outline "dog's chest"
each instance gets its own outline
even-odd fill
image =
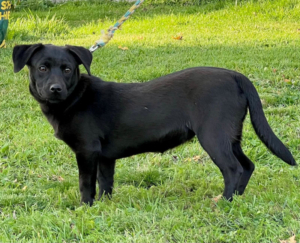
[[[60,123],[59,121],[55,116],[47,114],[44,113],[49,123],[50,123],[54,130],[54,136],[58,139],[63,140],[63,134],[60,128]]]

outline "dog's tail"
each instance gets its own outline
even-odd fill
[[[262,107],[261,101],[257,92],[251,81],[242,74],[238,74],[235,78],[238,85],[242,91],[246,96],[250,114],[251,121],[256,133],[260,139],[272,153],[287,163],[291,165],[297,165],[291,153],[290,152],[274,133],[268,123],[264,114]]]

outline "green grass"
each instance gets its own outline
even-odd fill
[[[7,40],[7,48],[0,51],[0,242],[278,242],[296,233],[296,240],[300,241],[300,199],[299,195],[300,181],[299,169],[287,165],[267,151],[254,132],[248,118],[245,123],[243,146],[245,152],[256,165],[256,169],[244,195],[229,203],[223,200],[213,204],[212,198],[222,193],[223,180],[220,172],[195,140],[163,154],[141,154],[117,162],[113,199],[95,203],[93,207],[79,206],[78,171],[73,153],[63,142],[54,138],[52,128],[42,115],[38,105],[28,92],[28,68],[17,74],[13,74],[12,49],[15,44],[45,43],[82,45],[88,48],[99,38],[100,31],[109,27],[127,10],[130,4],[98,3],[92,2],[89,6],[86,2],[68,3],[42,11],[20,11],[12,13]],[[144,82],[168,73],[195,66],[215,66],[237,70],[250,78],[260,93],[266,115],[273,130],[290,149],[296,160],[300,159],[299,97],[300,77],[299,63],[300,51],[300,2],[291,0],[275,0],[271,1],[238,1],[238,6],[234,6],[234,1],[216,1],[198,6],[165,5],[145,3],[125,24],[106,47],[94,53],[92,73],[106,80],[121,82]],[[180,33],[184,36],[180,42],[172,38]],[[127,51],[120,50],[118,46],[128,47]]]

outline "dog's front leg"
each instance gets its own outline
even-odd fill
[[[114,177],[115,164],[115,160],[108,159],[104,158],[100,158],[98,162],[97,179],[98,179],[99,187],[99,199],[103,196],[107,195],[110,199],[111,197],[113,187]]]
[[[97,167],[98,153],[96,152],[90,152],[84,151],[86,152],[82,152],[76,153],[76,157],[79,170],[79,184],[81,196],[81,203],[85,203],[90,205],[91,207],[92,205],[95,197],[96,191],[96,185]]]

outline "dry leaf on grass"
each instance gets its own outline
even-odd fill
[[[60,176],[52,175],[52,180],[61,182],[64,181],[64,178]]]
[[[128,50],[128,47],[117,46],[119,47],[117,48],[124,50]]]
[[[13,214],[13,219],[17,219],[16,215],[16,211],[14,209]]]
[[[183,35],[181,33],[176,36],[172,36],[173,39],[178,40],[182,40],[183,39]]]
[[[194,156],[193,158],[194,162],[195,160],[196,162],[201,160],[201,157],[199,156]]]
[[[183,161],[187,162],[191,162],[192,160],[196,162],[201,162],[201,157],[199,156],[194,156],[191,158],[187,158]]]
[[[216,203],[222,198],[222,194],[221,194],[217,196],[213,198],[211,199]]]
[[[27,186],[24,186],[22,189],[24,192],[27,188]]]
[[[286,240],[280,240],[280,243],[297,243],[295,239],[296,236],[294,234],[293,236]]]

